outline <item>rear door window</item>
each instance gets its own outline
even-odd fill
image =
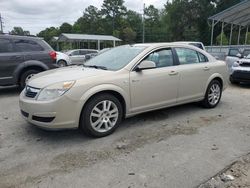
[[[14,51],[13,46],[10,40],[8,39],[0,39],[0,53],[6,53],[13,52]]]
[[[199,52],[197,52],[199,57],[199,60],[202,64],[204,62],[208,62],[208,58],[206,56]]]
[[[191,49],[185,48],[175,48],[179,61],[180,65],[191,64],[199,63],[200,62],[199,57],[196,51]]]
[[[40,51],[43,51],[44,50],[42,46],[41,46],[37,43],[34,41],[29,40],[17,39],[19,40],[14,40],[14,43],[16,47],[16,50],[22,52]]]

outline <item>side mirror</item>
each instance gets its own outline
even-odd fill
[[[138,72],[142,70],[148,69],[152,69],[157,67],[156,66],[155,62],[146,60],[144,61],[143,61],[137,66],[135,70]]]

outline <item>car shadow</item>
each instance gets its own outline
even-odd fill
[[[250,83],[241,83],[237,84],[231,84],[232,87],[236,88],[240,88],[243,89],[241,88],[246,89],[250,89]]]
[[[157,122],[164,121],[170,118],[177,118],[182,114],[188,111],[192,111],[194,113],[203,109],[196,103],[187,104],[158,110],[157,110],[140,114],[126,119],[122,122],[120,127],[116,131],[115,133],[107,137],[99,138],[104,140],[111,136],[118,137],[122,134],[129,128],[142,127],[147,123],[153,122],[157,124]],[[70,129],[54,131],[52,130],[44,130],[30,124],[28,124],[25,129],[27,134],[33,139],[37,139],[38,141],[42,140],[51,143],[55,143],[62,140],[64,144],[73,142],[76,143],[86,142],[91,140],[95,140],[95,138],[86,135],[79,129]]]

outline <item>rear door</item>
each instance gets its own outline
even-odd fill
[[[75,50],[70,53],[70,58],[72,62],[72,64],[80,64],[81,62],[80,50]]]
[[[13,84],[14,81],[13,77],[14,71],[18,65],[24,61],[23,53],[17,52],[16,53],[12,40],[7,38],[0,38],[0,85],[6,85]]]
[[[46,64],[48,63],[52,63],[52,60],[50,56],[49,57],[49,52],[41,46],[38,42],[38,41],[29,40],[25,39],[16,39],[15,38],[14,43],[16,50],[17,51],[23,54],[24,58],[25,61],[34,60],[36,60],[42,62]]]
[[[192,49],[187,48],[183,48],[179,47],[181,48],[175,48],[176,53],[179,61],[178,71],[180,75],[180,79],[178,93],[178,97],[177,102],[179,103],[188,102],[197,99],[201,98],[204,96],[204,92],[206,89],[207,82],[211,74],[211,63],[208,62],[208,58],[203,54],[199,52]]]

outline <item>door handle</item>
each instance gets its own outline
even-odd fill
[[[141,81],[139,80],[132,80],[133,83]]]
[[[174,71],[172,71],[168,74],[171,76],[178,75],[178,72]]]
[[[210,70],[210,68],[206,66],[206,67],[203,68],[204,71],[206,71]]]
[[[12,55],[11,60],[17,60],[22,59],[22,56],[13,56]]]

